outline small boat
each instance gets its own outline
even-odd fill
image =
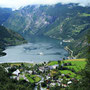
[[[38,53],[41,55],[43,55],[43,52]]]
[[[60,45],[62,45],[62,42],[60,42]]]

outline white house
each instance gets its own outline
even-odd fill
[[[29,70],[28,73],[31,74],[32,74],[33,71]]]
[[[56,67],[60,67],[59,66],[57,63],[56,65],[48,66],[50,69],[56,69]]]
[[[29,70],[25,70],[26,73],[32,74],[34,72],[31,70],[27,71]]]
[[[64,75],[66,74],[61,74],[62,77],[66,76]]]
[[[51,71],[53,68],[52,66],[48,66],[48,67]]]
[[[51,78],[48,76],[46,76],[47,81],[49,79]]]
[[[57,84],[55,83],[51,83],[50,86],[55,86]]]
[[[39,67],[39,71],[44,72],[44,67]]]
[[[72,82],[73,81],[68,81],[67,84],[71,84]]]
[[[17,70],[13,72],[13,74],[18,76],[20,73],[20,72],[17,68]]]
[[[52,69],[57,69],[55,68],[60,66],[58,64],[56,65],[51,66],[54,68]]]
[[[11,67],[6,67],[5,70],[8,74],[8,69],[11,69]]]

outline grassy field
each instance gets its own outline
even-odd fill
[[[80,71],[85,68],[86,63],[86,59],[74,59],[70,60],[65,60],[64,63],[69,63],[69,62],[73,65],[71,66],[64,66],[70,69],[74,69],[76,72]]]
[[[52,70],[50,72],[51,76],[53,76],[57,74],[59,72]]]
[[[69,70],[60,70],[61,74],[63,74],[68,75],[72,78],[76,76],[76,74]]]
[[[80,15],[82,16],[86,16],[84,17],[90,16],[90,14],[84,13],[82,14]]]
[[[21,66],[21,63],[10,63],[10,65],[11,67],[16,66]]]
[[[29,81],[29,82],[34,83],[34,82],[38,82],[42,79],[36,75],[31,75],[27,74],[24,76],[26,76]]]
[[[24,78],[22,77],[18,78],[21,80],[24,80]]]
[[[79,71],[85,68],[86,63],[86,59],[72,59],[70,60],[65,60],[60,62],[63,63],[71,63],[73,65],[69,66],[64,66],[66,67],[75,69],[75,71]],[[58,64],[58,61],[52,61],[47,64],[49,65],[53,65]]]
[[[22,63],[8,63],[10,66],[21,66]],[[33,64],[31,63],[23,63],[25,66],[33,66]]]
[[[35,82],[38,82],[42,79],[36,75],[31,75],[31,78],[33,78]]]
[[[48,63],[49,66],[54,65],[59,63],[56,61],[52,61]]]
[[[31,63],[24,63],[25,66],[33,66],[33,64]]]
[[[31,77],[31,76],[27,74],[24,76],[26,76],[29,81],[29,82],[34,83],[34,81]]]
[[[62,74],[69,75],[71,79],[72,78],[74,78],[72,77],[79,79],[82,77],[78,74],[75,74],[79,72],[85,68],[86,63],[86,59],[72,59],[70,60],[65,60],[60,62],[63,63],[71,63],[71,65],[69,66],[63,66],[66,67],[71,70],[59,70],[60,73]],[[47,64],[49,65],[53,65],[58,64],[58,61],[52,61]],[[56,73],[55,71],[54,73],[52,72],[51,71],[52,75]],[[71,71],[73,69],[76,73],[73,72]]]

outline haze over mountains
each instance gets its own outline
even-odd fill
[[[86,36],[85,36],[90,27],[90,7],[87,6],[87,7],[78,6],[78,4],[71,3],[69,4],[59,4],[61,3],[54,5],[40,5],[42,6],[36,5],[30,5],[15,11],[11,11],[10,9],[0,8],[0,16],[3,18],[0,18],[0,24],[1,24],[8,28],[17,32],[22,35],[26,38],[29,38],[43,36],[47,36],[53,38],[58,39],[62,41],[64,40],[69,41],[71,42],[69,43],[68,43],[70,50],[71,48],[74,52],[74,55],[79,55],[76,57],[80,57],[84,55],[83,53],[83,49],[85,53],[85,48],[87,43],[86,40]]]

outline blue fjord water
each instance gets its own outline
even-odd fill
[[[38,40],[32,43],[22,44],[24,45],[13,46],[7,47],[5,51],[3,51],[7,53],[7,54],[6,56],[0,57],[0,63],[13,62],[31,62],[40,63],[45,61],[46,62],[56,60],[61,60],[66,57],[68,56],[68,52],[64,50],[63,46],[60,45],[60,41],[58,40],[56,40],[48,38],[49,39],[45,39],[38,41]]]

